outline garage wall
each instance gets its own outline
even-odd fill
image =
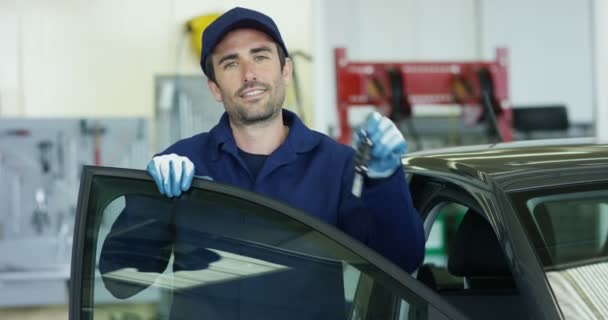
[[[590,0],[540,0],[536,1],[464,0],[316,0],[300,1],[296,11],[292,2],[276,0],[238,1],[159,0],[155,1],[133,0],[126,1],[114,0],[2,0],[0,4],[0,116],[151,116],[153,112],[153,75],[170,73],[201,74],[196,59],[190,52],[186,41],[179,50],[183,22],[194,15],[223,10],[239,4],[262,10],[273,16],[281,28],[290,48],[310,52],[314,46],[315,65],[313,87],[304,86],[306,99],[314,94],[314,128],[324,132],[336,124],[333,54],[332,49],[337,46],[346,46],[351,59],[406,60],[493,59],[495,46],[509,46],[511,58],[511,94],[514,105],[554,103],[567,103],[572,121],[590,121],[593,117],[593,62],[591,34],[592,22]],[[301,73],[308,82],[311,76],[305,67]]]
[[[0,101],[0,115],[33,117],[46,116],[69,117],[152,116],[154,104],[154,75],[177,72],[202,75],[197,58],[193,55],[183,32],[183,24],[190,18],[197,15],[226,10],[236,5],[240,5],[261,10],[274,17],[281,29],[290,49],[300,48],[310,51],[310,1],[298,1],[296,11],[292,2],[279,0],[237,1],[163,0],[148,1],[144,0],[52,0],[2,0],[0,4]]]
[[[346,46],[349,58],[365,60],[471,60],[475,59],[494,60],[496,47],[506,46],[510,51],[510,91],[513,104],[518,105],[561,103],[567,105],[572,122],[592,122],[594,108],[591,0],[539,0],[535,1],[473,0],[378,0],[328,1],[316,0],[313,9],[313,18],[316,24],[331,26],[329,32],[319,28],[313,35],[316,56],[320,64],[315,67],[315,93],[315,129],[325,132],[337,125],[335,113],[335,84],[321,84],[326,79],[334,80],[333,53],[329,51],[336,46]]]
[[[593,16],[591,0],[537,0],[533,1],[519,0],[480,0],[481,34],[480,40],[484,59],[493,58],[495,46],[505,46],[509,48],[510,58],[510,87],[511,99],[514,105],[545,104],[556,103],[568,106],[570,120],[574,122],[593,122],[593,94]]]
[[[18,36],[19,32],[18,25],[19,25],[18,16],[17,0],[0,1],[0,115],[18,113],[17,106],[21,105],[20,97],[19,58],[18,47],[19,49]]]
[[[349,58],[355,60],[390,60],[394,61],[474,59],[479,51],[476,40],[476,13],[474,0],[339,0],[330,1],[315,0],[313,6],[313,25],[317,26],[313,35],[315,58],[314,93],[315,129],[327,133],[337,134],[331,130],[337,126],[335,95],[335,77],[333,57],[333,47],[345,47]]]
[[[594,20],[593,18],[594,28],[594,60],[595,64],[594,71],[594,84],[596,109],[594,113],[596,134],[603,142],[608,143],[608,52],[608,41],[605,40],[608,33],[608,3],[604,0],[594,0],[593,3]]]

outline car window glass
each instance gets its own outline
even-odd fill
[[[80,314],[87,319],[119,319],[133,317],[145,319],[274,319],[374,319],[428,319],[428,302],[390,277],[376,266],[342,245],[295,219],[267,207],[233,196],[195,188],[179,199],[169,199],[158,195],[153,182],[99,176],[94,179],[88,203],[83,264],[81,304]]]
[[[427,219],[433,220],[426,247],[426,256],[423,266],[418,269],[417,279],[441,295],[471,318],[488,319],[514,319],[525,318],[525,308],[503,251],[491,225],[482,214],[459,203],[447,201],[439,204],[429,210]]]
[[[579,192],[569,192],[550,194],[533,197],[526,201],[526,205],[539,232],[545,247],[551,258],[550,264],[555,266],[572,262],[581,261],[607,255],[608,251],[605,246],[608,233],[608,190],[590,190]]]
[[[608,287],[608,277],[603,276],[608,270],[608,186],[605,182],[593,184],[556,186],[550,188],[522,191],[512,194],[517,211],[540,260],[543,264],[547,279],[564,317],[568,319],[591,318],[601,318],[608,313],[608,305],[605,294]]]
[[[455,276],[449,273],[447,266],[450,247],[456,231],[464,215],[468,208],[457,203],[452,202],[441,205],[433,224],[431,225],[431,229],[426,242],[425,251],[424,267],[419,270],[419,278],[423,278],[427,276],[426,272],[438,273],[437,277],[431,280],[435,283],[430,286],[437,288],[459,288],[463,286],[464,280],[462,277]]]

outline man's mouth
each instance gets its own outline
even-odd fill
[[[241,97],[245,98],[256,97],[260,96],[267,90],[261,89],[254,89],[252,90],[248,90],[241,94]]]
[[[245,90],[240,94],[241,99],[242,98],[248,100],[253,100],[261,98],[265,93],[267,90],[263,88],[253,88]]]

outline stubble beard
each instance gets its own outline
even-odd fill
[[[232,121],[239,126],[258,126],[270,122],[278,116],[279,114],[285,98],[285,89],[279,83],[275,83],[275,85],[273,86],[262,84],[269,94],[269,99],[261,109],[260,111],[255,110],[257,106],[250,106],[238,103],[235,99],[230,98],[226,100],[227,94],[223,94],[225,103],[225,108]],[[251,84],[245,87],[253,87],[256,84]],[[244,87],[236,92],[241,92]]]

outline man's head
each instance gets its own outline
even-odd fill
[[[240,8],[235,8],[222,15],[206,28],[203,34],[203,46],[201,56],[201,66],[208,79],[209,88],[216,99],[223,103],[233,123],[241,125],[247,125],[266,121],[275,118],[279,113],[285,97],[285,89],[291,78],[292,66],[285,46],[278,30],[271,18],[256,11]]]
[[[265,33],[275,41],[279,55],[281,67],[285,65],[285,58],[289,56],[288,52],[277,26],[270,17],[262,13],[249,9],[236,7],[223,14],[210,24],[204,31],[202,35],[202,48],[200,60],[200,65],[202,70],[209,80],[215,82],[215,71],[211,60],[211,56],[215,47],[223,38],[229,32],[236,29],[255,29]]]

